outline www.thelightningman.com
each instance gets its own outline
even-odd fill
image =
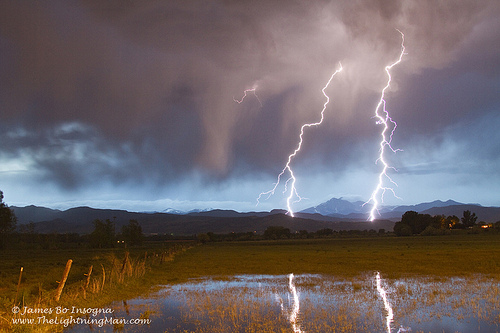
[[[15,316],[12,320],[13,325],[61,325],[65,327],[76,325],[90,325],[100,327],[107,325],[149,325],[152,320],[145,318],[132,318],[130,319],[113,317],[114,310],[110,308],[82,308],[74,307],[68,308],[64,307],[44,308],[31,308],[26,306],[22,308],[15,306],[11,310]],[[90,315],[90,317],[78,317],[82,315]],[[102,314],[103,318],[95,318]],[[47,316],[53,314],[57,316]]]

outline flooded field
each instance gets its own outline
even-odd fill
[[[113,318],[149,318],[152,322],[148,325],[104,325],[100,328],[95,325],[79,325],[69,328],[67,332],[222,332],[393,332],[500,332],[500,282],[479,276],[471,278],[439,278],[423,277],[391,280],[384,278],[383,273],[374,272],[352,279],[339,279],[333,276],[317,275],[245,275],[224,279],[209,278],[193,280],[189,283],[167,286],[148,298],[141,298],[113,304],[114,311]]]

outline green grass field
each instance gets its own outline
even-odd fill
[[[17,291],[20,266],[24,267],[23,277],[17,299],[17,305],[44,306],[54,306],[53,295],[68,259],[73,259],[73,264],[59,305],[93,307],[106,305],[115,300],[129,299],[148,293],[154,286],[184,282],[190,278],[209,276],[227,278],[239,274],[301,274],[305,273],[333,275],[348,278],[378,271],[387,278],[428,275],[437,277],[464,276],[468,277],[478,274],[500,280],[500,234],[465,234],[458,235],[423,237],[396,237],[346,238],[245,242],[209,243],[192,247],[186,250],[178,246],[175,251],[170,248],[175,244],[150,244],[130,250],[130,266],[125,274],[123,262],[125,249],[99,250],[95,249],[33,250],[9,250],[0,252],[0,327],[7,331],[30,331],[30,329],[8,326]],[[93,265],[92,282],[83,298],[82,288],[90,265]],[[102,289],[103,269],[106,281]],[[162,261],[161,253],[167,254]]]
[[[179,280],[189,277],[198,277],[210,275],[259,274],[296,274],[307,273],[326,274],[350,277],[366,272],[379,271],[390,277],[397,277],[409,275],[466,276],[479,273],[500,279],[500,235],[455,235],[453,236],[427,237],[384,237],[341,239],[299,240],[292,241],[258,242],[213,243],[192,249],[170,264],[174,272],[179,272],[167,277]]]

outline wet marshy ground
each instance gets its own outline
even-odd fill
[[[113,304],[115,311],[113,316],[117,318],[151,318],[151,325],[105,325],[101,327],[85,325],[77,325],[67,330],[71,332],[111,332],[115,331],[136,332],[337,332],[500,332],[500,282],[480,276],[465,278],[447,278],[417,277],[398,279],[384,279],[383,273],[375,272],[351,279],[339,279],[333,276],[317,275],[245,275],[222,279],[210,278],[192,280],[188,283],[166,286],[152,296]]]

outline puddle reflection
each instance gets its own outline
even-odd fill
[[[380,273],[378,271],[376,274],[376,287],[379,294],[382,299],[384,306],[385,310],[387,311],[386,320],[387,333],[391,333],[391,325],[394,317],[392,308],[388,300],[387,299],[387,294],[381,283]]]
[[[284,306],[282,298],[276,293],[276,298],[280,305],[282,312],[286,314],[292,326],[294,333],[306,333],[301,330],[300,326],[298,323],[298,317],[300,310],[300,302],[298,294],[295,286],[294,279],[294,275],[293,273],[288,276],[289,280],[288,284],[289,288],[290,295],[288,295],[289,304],[290,310],[286,310]]]
[[[407,279],[383,279],[380,273],[375,273],[347,280],[324,275],[244,275],[222,280],[213,278],[199,279],[183,284],[168,286],[147,300],[142,298],[114,304],[116,318],[138,318],[147,314],[151,320],[150,326],[126,326],[118,328],[123,332],[292,332],[296,333],[315,332],[384,332],[388,333],[403,332],[471,332],[498,333],[500,321],[500,286],[498,281],[481,277],[467,278],[437,278],[426,277]],[[95,332],[90,327],[74,326],[66,332]],[[105,326],[97,332],[115,332],[113,326]]]

